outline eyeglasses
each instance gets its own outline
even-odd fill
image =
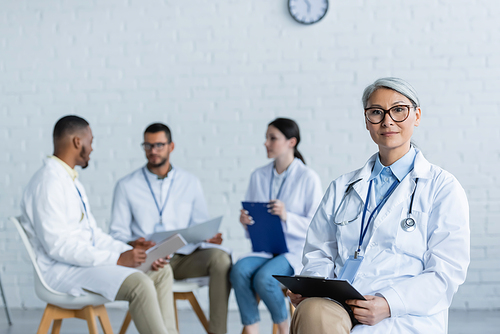
[[[165,146],[165,145],[169,144],[168,142],[162,143],[161,142],[155,143],[151,143],[145,142],[141,144],[144,150],[148,151],[153,149],[156,148],[160,150],[164,148]]]
[[[381,123],[384,119],[387,112],[391,118],[395,122],[403,122],[408,118],[410,110],[413,106],[409,105],[397,105],[387,110],[377,107],[369,108],[365,109],[365,116],[366,120],[373,124],[377,124]]]

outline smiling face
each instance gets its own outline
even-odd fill
[[[266,148],[268,158],[276,159],[281,156],[283,156],[292,152],[296,144],[296,138],[294,137],[287,139],[285,135],[279,130],[275,126],[270,125],[267,130],[266,135],[266,140],[264,144]]]
[[[398,159],[408,152],[410,147],[410,143],[414,128],[420,124],[421,112],[420,107],[414,108],[412,102],[405,96],[393,90],[385,88],[379,88],[369,98],[366,108],[371,108],[378,107],[387,110],[398,105],[411,105],[410,112],[408,118],[402,122],[395,122],[387,113],[382,121],[378,124],[372,124],[365,119],[366,127],[369,131],[373,141],[378,145],[381,158],[390,156],[395,157],[391,163]]]

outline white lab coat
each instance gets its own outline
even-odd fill
[[[285,257],[293,268],[295,273],[299,273],[302,267],[301,260],[305,239],[307,229],[315,212],[321,200],[322,194],[321,183],[318,174],[308,167],[300,160],[295,158],[292,163],[288,168],[288,174],[282,188],[279,200],[284,202],[287,213],[287,221],[282,223],[284,233],[286,242],[289,252],[285,253]],[[268,164],[257,169],[252,173],[245,198],[245,201],[256,202],[269,202],[271,176],[274,168],[274,161]],[[245,256],[259,256],[272,257],[272,254],[260,253],[250,253]]]
[[[126,242],[155,233],[155,226],[160,220],[159,212],[143,173],[143,167],[119,180],[115,188],[112,209],[112,214],[110,228],[110,233],[114,238]],[[168,200],[162,214],[162,224],[165,231],[184,228],[208,221],[209,215],[201,184],[196,176],[178,167],[174,167],[165,179],[159,180],[156,175],[145,169],[146,174],[161,209],[168,196]],[[196,244],[189,244],[177,251],[177,253],[188,255],[198,248],[211,248],[215,247],[225,249],[214,244],[200,243]]]
[[[356,325],[351,333],[387,334],[392,333],[446,333],[448,309],[458,286],[464,282],[470,258],[470,240],[468,204],[464,190],[454,176],[427,161],[417,149],[414,168],[402,181],[373,220],[371,228],[366,236],[361,251],[365,258],[352,285],[363,295],[377,295],[385,297],[390,307],[391,317],[383,320],[375,326]],[[359,178],[363,179],[352,187],[364,204],[368,189],[368,181],[376,158],[374,154],[361,169],[344,175],[331,183],[310,225],[304,250],[302,274],[334,278],[338,276],[347,258],[354,253],[358,245],[362,214],[351,224],[344,226],[334,225],[334,212],[339,206],[348,185]],[[418,181],[413,203],[412,214],[417,226],[413,232],[405,232],[401,226],[402,219],[407,218],[412,193],[415,187],[416,177]],[[374,191],[371,191],[367,217],[375,207]],[[357,195],[352,191],[350,196]]]
[[[121,253],[132,248],[123,242],[114,239],[97,227],[95,220],[92,215],[85,191],[81,183],[77,179],[73,181],[68,173],[59,162],[49,158],[44,161],[45,165],[35,173],[24,191],[21,205],[22,213],[21,222],[26,231],[36,253],[38,265],[47,284],[55,290],[76,296],[85,294],[84,289],[101,294],[109,300],[114,300],[119,289],[125,278],[137,270],[116,265],[118,259]],[[87,209],[88,215],[82,215],[85,211],[76,187],[80,190]]]

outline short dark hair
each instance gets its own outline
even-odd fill
[[[56,141],[68,135],[74,134],[76,132],[84,129],[88,127],[89,123],[84,119],[78,116],[74,115],[69,115],[63,117],[57,121],[54,127],[53,134],[53,140]]]
[[[168,126],[164,124],[160,123],[153,123],[148,126],[144,132],[144,134],[149,133],[157,133],[163,131],[165,134],[169,143],[173,142],[172,141],[172,137],[171,132]]]

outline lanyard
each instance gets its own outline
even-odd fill
[[[170,193],[173,186],[174,180],[174,175],[172,175],[172,177],[165,201],[161,209],[154,193],[150,182],[146,174],[145,169],[147,167],[143,167],[142,171],[151,193],[156,205],[160,218],[160,225],[162,222],[162,215],[167,203],[169,199]]]
[[[75,187],[79,195],[84,208],[85,214],[87,217],[88,220],[88,215],[86,205],[81,194],[81,193],[75,183]]]
[[[360,236],[357,250],[355,253],[355,258],[357,258],[360,252],[361,246],[370,224],[375,213],[381,209],[391,195],[399,183],[399,181],[395,181],[388,190],[381,202],[377,205],[370,215],[366,224],[366,227],[364,227],[365,218],[371,190],[373,180],[371,180],[369,186],[365,203],[362,219],[361,225]]]
[[[272,200],[272,194],[274,175],[274,167],[273,170],[271,172],[271,177],[269,193],[269,200]],[[285,175],[283,180],[278,191],[277,196],[276,194],[276,199],[279,199],[283,186],[288,176],[288,169],[286,172],[287,174]]]
[[[88,214],[85,202],[84,201],[80,191],[76,185],[75,183],[75,187],[79,195],[84,208],[85,214],[85,215],[87,218],[88,226],[91,232],[92,242],[93,246],[95,246],[94,231],[90,224],[90,220]]]

